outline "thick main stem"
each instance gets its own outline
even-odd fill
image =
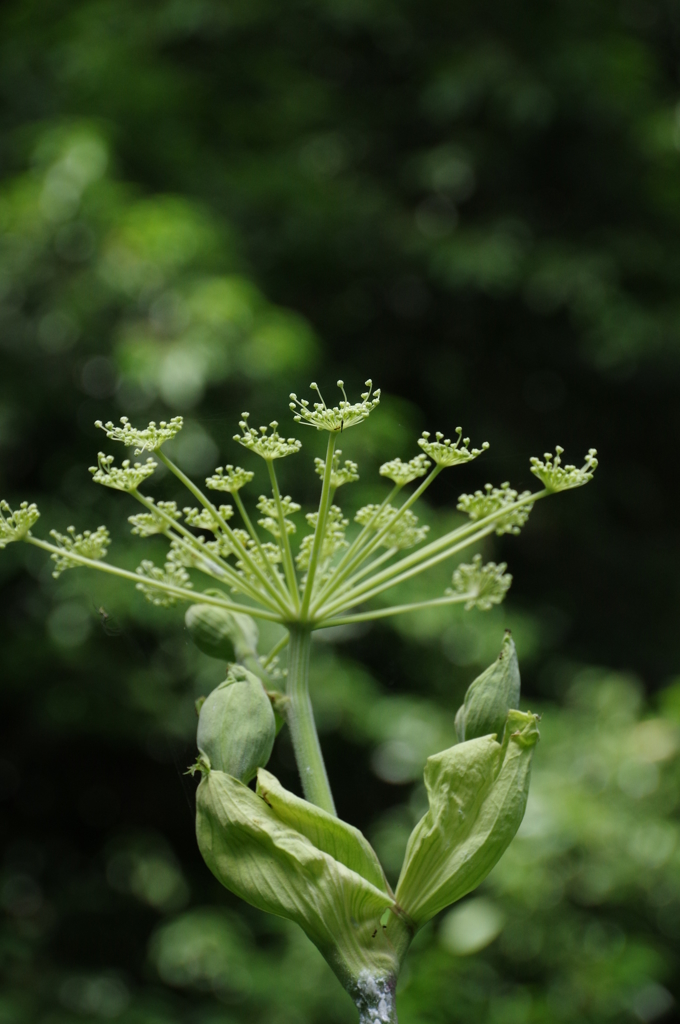
[[[389,977],[372,977],[366,972],[362,976],[353,994],[354,1001],[359,1011],[359,1024],[398,1024],[395,995],[396,979]]]
[[[288,672],[286,690],[290,703],[288,707],[287,718],[304,793],[307,800],[332,814],[336,812],[316,728],[308,686],[311,633],[309,629],[292,626],[290,632]]]

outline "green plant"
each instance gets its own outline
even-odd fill
[[[369,379],[359,402],[350,403],[345,393],[337,406],[327,407],[318,389],[315,403],[290,395],[295,421],[329,434],[325,460],[315,460],[322,483],[318,510],[306,516],[311,529],[293,554],[294,516],[302,507],[280,492],[274,462],[300,451],[300,440],[280,436],[277,421],[255,430],[244,412],[234,439],[265,461],[272,493],[259,499],[257,524],[274,539],[263,542],[239,495],[255,474],[228,464],[206,479],[206,488],[231,495],[244,525],[232,528],[233,505],[213,503],[161,450],[182,428],[181,416],[136,430],[126,418],[97,426],[147,460],[117,465],[102,452],[91,472],[96,483],[131,494],[145,509],[129,518],[134,533],[144,537],[161,534],[171,542],[163,568],[145,559],[134,573],[104,562],[111,537],[104,526],[83,533],[51,531],[52,543],[31,535],[40,513],[34,504],[0,505],[0,547],[19,539],[50,552],[57,574],[82,565],[131,579],[152,603],[166,606],[188,600],[187,628],[202,651],[232,663],[225,680],[199,708],[197,819],[197,840],[206,863],[225,886],[259,908],[297,922],[321,951],[359,1008],[362,1021],[396,1021],[394,994],[398,972],[414,933],[431,917],[475,888],[487,875],[511,841],[524,815],[533,749],[538,737],[535,714],[519,712],[519,672],[513,640],[507,634],[498,660],[472,684],[457,718],[459,744],[428,759],[424,774],[430,808],[412,832],[396,891],[390,887],[375,853],[359,831],[337,818],[307,689],[311,636],[315,629],[371,620],[434,605],[456,604],[487,610],[502,601],[512,581],[505,564],[482,563],[480,555],[457,567],[445,595],[422,602],[352,611],[393,587],[493,534],[518,533],[539,498],[588,483],[598,462],[591,448],[581,469],[561,463],[562,448],[530,463],[543,489],[520,494],[507,484],[460,496],[458,508],[470,522],[426,543],[426,532],[411,509],[442,470],[476,459],[489,445],[473,449],[458,427],[455,441],[425,432],[418,441],[421,452],[406,463],[397,457],[381,466],[379,473],[393,484],[382,503],[365,505],[355,517],[361,528],[350,542],[345,536],[349,523],[334,500],[337,488],[358,479],[356,463],[340,460],[337,435],[365,420],[380,403]],[[290,794],[266,769],[279,720],[289,727],[305,798]],[[154,501],[139,489],[157,467],[156,457],[187,487],[201,506],[179,509],[173,501]],[[264,658],[257,654],[257,618],[281,624],[287,633]],[[277,691],[272,670],[283,647],[289,645],[285,693]],[[197,593],[189,571],[200,571],[222,585]],[[402,489],[420,481],[403,503],[394,505]],[[246,784],[257,774],[256,791]]]

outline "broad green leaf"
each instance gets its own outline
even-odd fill
[[[438,912],[461,898],[481,883],[500,858],[514,836],[523,818],[528,792],[533,749],[538,738],[535,714],[510,711],[507,716],[505,739],[501,746],[491,735],[468,741],[427,759],[425,778],[430,807],[410,836],[396,894],[397,904],[419,927]]]
[[[301,833],[317,848],[359,875],[384,892],[389,893],[389,889],[376,853],[360,831],[331,814],[286,790],[273,775],[261,768],[257,774],[257,792],[274,811],[280,821]]]
[[[225,887],[259,909],[295,921],[318,947],[342,982],[349,988],[365,970],[373,976],[395,976],[398,967],[396,954],[383,934],[380,919],[385,910],[393,906],[393,898],[332,856],[316,847],[307,837],[281,820],[265,800],[236,779],[218,771],[210,771],[203,778],[197,792],[197,837],[200,850],[209,868]]]

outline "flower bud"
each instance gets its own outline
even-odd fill
[[[494,734],[501,740],[508,710],[518,708],[520,695],[520,675],[515,645],[510,634],[506,629],[500,654],[496,661],[472,682],[466,693],[464,703],[456,714],[455,724],[457,735],[460,742]]]
[[[538,738],[535,715],[512,710],[507,713],[504,742],[500,744],[490,735],[464,742],[428,759],[424,774],[430,807],[410,836],[396,894],[398,907],[419,927],[441,910],[463,897],[480,884],[499,860],[514,836],[523,818],[528,794],[533,749]]]
[[[238,661],[256,654],[258,638],[258,630],[255,622],[250,616],[240,613],[232,613],[214,605],[201,603],[190,605],[185,616],[185,623],[192,640],[201,651],[211,657],[228,662]]]
[[[270,701],[259,678],[240,666],[233,666],[224,681],[205,700],[200,710],[196,745],[212,767],[246,783],[252,779],[259,767],[266,765],[271,755],[276,733],[275,717]]]

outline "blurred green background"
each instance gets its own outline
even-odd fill
[[[341,445],[360,464],[361,482],[346,490],[347,512],[386,493],[376,468],[387,457],[411,458],[421,429],[453,431],[458,422],[489,454],[438,479],[423,517],[436,528],[452,521],[457,495],[490,482],[530,486],[529,458],[562,443],[571,462],[596,445],[602,463],[590,487],[537,506],[522,536],[497,539],[484,555],[508,560],[515,582],[505,605],[490,613],[440,611],[320,638],[314,649],[314,697],[340,814],[364,830],[395,875],[409,831],[423,809],[422,762],[454,740],[453,717],[468,683],[496,655],[505,626],[513,628],[523,668],[524,706],[544,713],[531,799],[519,837],[482,888],[420,933],[399,986],[403,1024],[671,1021],[680,995],[680,727],[678,471],[680,352],[680,9],[674,0],[556,0],[552,4],[421,0],[4,0],[0,15],[0,490],[11,501],[36,500],[44,515],[35,531],[112,527],[114,561],[130,567],[162,550],[129,535],[130,499],[92,485],[87,469],[107,442],[92,422],[127,414],[137,423],[182,412],[187,421],[174,456],[197,479],[228,461],[251,464],[231,439],[243,408],[259,423],[276,418],[305,443],[301,454],[280,464],[284,488],[311,510],[318,482],[311,469],[323,439],[292,427],[286,397],[316,379],[328,396],[343,376],[353,398],[370,375],[386,396],[381,408]],[[249,909],[218,887],[197,854],[192,826],[193,783],[181,774],[194,757],[194,699],[220,681],[220,668],[187,644],[180,610],[155,609],[124,583],[75,570],[54,581],[41,552],[13,544],[0,557],[2,663],[0,780],[3,820],[0,1024],[342,1024],[356,1012],[315,950],[293,927]],[[284,733],[270,768],[297,791],[292,754]],[[450,579],[448,566],[410,591],[433,597]],[[158,472],[150,493],[184,499]]]

